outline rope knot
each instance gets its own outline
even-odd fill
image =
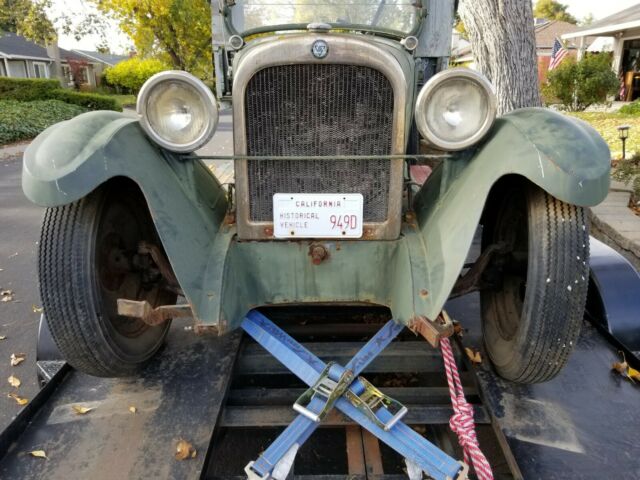
[[[468,446],[478,446],[474,423],[474,414],[473,407],[462,397],[458,396],[455,403],[454,409],[454,413],[451,418],[449,423],[451,430],[459,436],[461,446],[464,448]]]

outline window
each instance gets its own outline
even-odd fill
[[[65,85],[72,85],[73,83],[73,78],[71,72],[71,71],[68,65],[62,65],[61,67],[63,82],[64,80]]]
[[[33,62],[33,66],[34,74],[35,78],[48,78],[48,73],[47,64],[43,62]]]
[[[74,69],[76,77],[75,79],[75,83],[79,85],[84,85],[89,83],[88,79],[89,77],[88,72],[89,74],[88,68],[85,66],[78,66]]]

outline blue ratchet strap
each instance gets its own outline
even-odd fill
[[[269,320],[257,312],[251,312],[242,325],[245,331],[286,366],[294,362],[297,366],[294,372],[307,384],[313,385],[327,366],[323,362],[277,327]],[[269,474],[280,460],[295,444],[302,445],[317,428],[318,423],[303,415],[298,415],[294,420],[256,461],[251,463],[251,469],[262,478],[268,478]],[[387,347],[405,327],[390,321],[350,360],[346,367],[353,372],[353,377],[358,375],[376,358],[377,353]],[[314,397],[306,408],[312,412],[319,413],[325,404],[320,398]],[[344,372],[345,368],[334,364],[330,371],[330,375],[336,381]],[[285,351],[279,342],[286,343],[290,351]],[[364,386],[358,381],[359,387],[357,393],[361,392]],[[292,351],[298,359],[292,358]]]
[[[403,456],[416,464],[424,471],[437,480],[455,479],[463,469],[461,464],[447,455],[399,420],[392,426],[394,415],[385,408],[381,408],[375,413],[379,422],[375,422],[343,396],[334,403],[336,407]],[[301,345],[259,312],[251,311],[242,323],[242,328],[277,359],[308,385],[314,385],[326,367],[325,363]],[[256,478],[269,478],[271,471],[284,455],[295,445],[301,446],[320,424],[300,414],[262,455],[258,460],[249,464],[247,470]],[[351,359],[346,368],[352,370],[356,376],[404,329],[391,320]],[[313,398],[306,408],[317,413],[326,405],[320,398]],[[365,385],[357,378],[349,388],[351,394],[359,395],[366,389]],[[334,364],[331,369],[334,379],[339,377],[346,369]],[[389,430],[379,427],[380,423],[390,425]]]

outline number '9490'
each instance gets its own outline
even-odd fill
[[[358,224],[357,215],[331,215],[329,219],[333,229],[348,230],[356,230],[358,227],[357,222]]]

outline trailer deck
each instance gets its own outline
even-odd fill
[[[222,338],[194,335],[176,320],[164,349],[137,379],[102,379],[84,375],[63,364],[41,391],[0,436],[0,478],[22,478],[185,478],[224,479],[245,478],[243,467],[267,447],[296,414],[290,406],[307,387],[251,339],[239,332]],[[640,457],[635,453],[640,429],[639,387],[611,372],[611,364],[621,358],[618,351],[626,347],[613,336],[602,319],[603,312],[589,311],[569,364],[554,381],[534,386],[514,385],[497,377],[486,360],[479,366],[470,365],[461,346],[481,347],[478,294],[472,294],[449,302],[446,310],[466,328],[456,348],[467,399],[474,405],[479,441],[498,478],[640,478]],[[367,379],[410,408],[404,421],[452,457],[463,458],[456,439],[448,426],[451,409],[440,353],[407,330],[364,371]],[[305,480],[406,478],[402,458],[335,410],[298,453],[291,477]],[[388,320],[388,310],[368,307],[326,308],[316,309],[269,308],[262,311],[321,359],[343,363]],[[182,437],[197,449],[196,457],[181,462],[174,458],[175,444]],[[83,416],[74,413],[74,404],[94,409]],[[27,452],[44,449],[48,459],[34,458]],[[626,350],[629,362],[636,362],[632,351]]]

